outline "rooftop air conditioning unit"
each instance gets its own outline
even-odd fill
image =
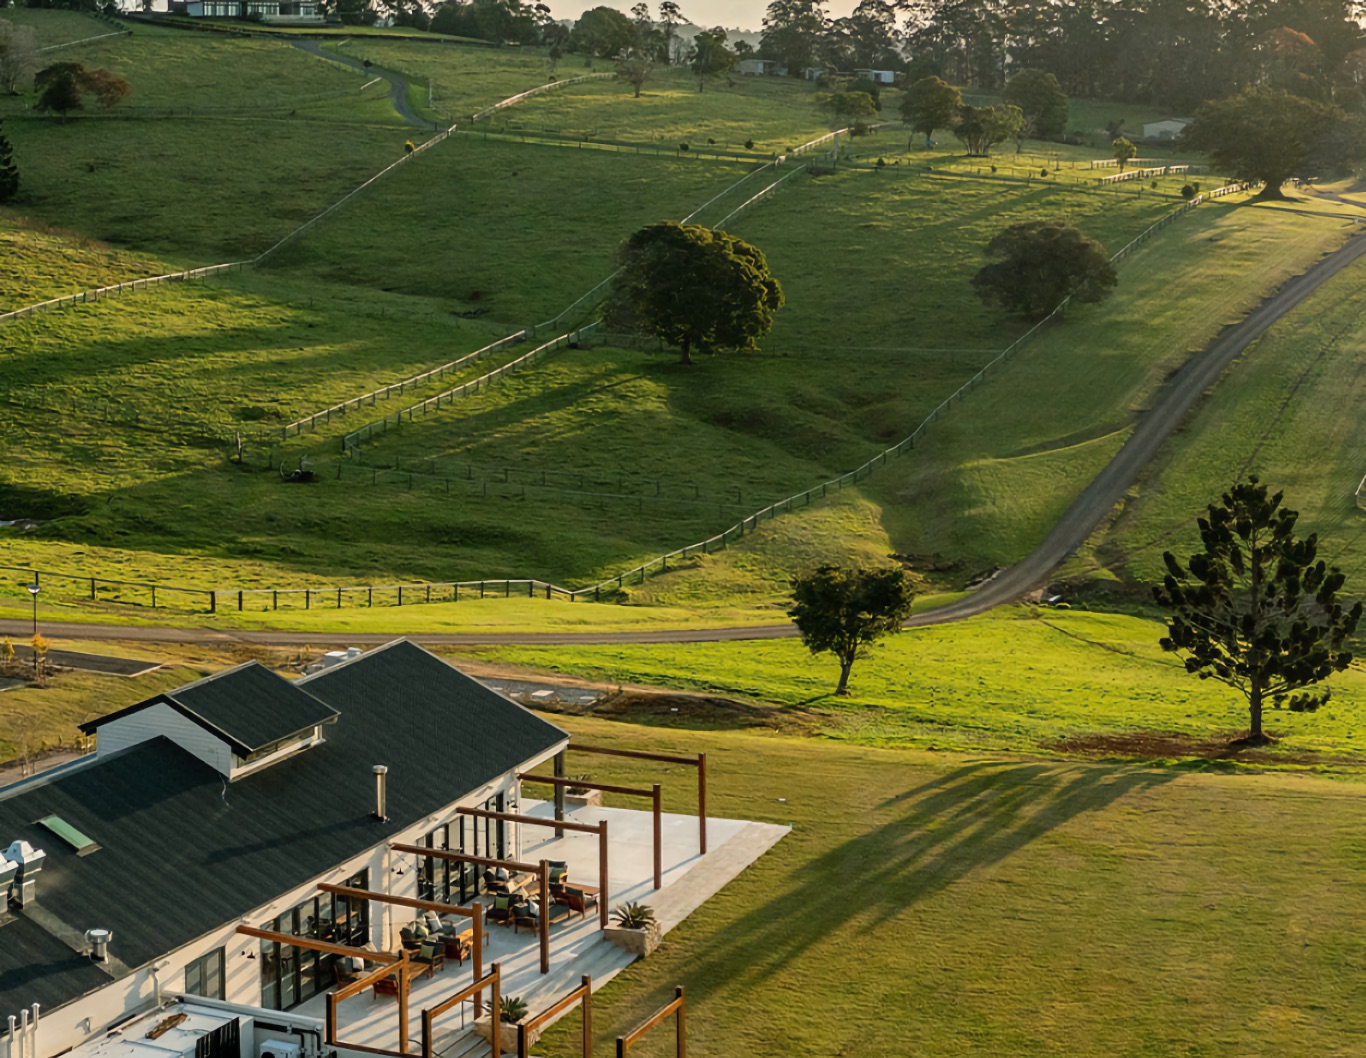
[[[258,1058],[303,1058],[303,1048],[301,1042],[294,1040],[287,1041],[275,1040],[264,1040],[258,1044]]]

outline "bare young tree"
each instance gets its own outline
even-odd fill
[[[9,20],[0,19],[0,88],[10,95],[18,94],[18,86],[37,71],[39,64],[37,41],[34,32],[27,26],[15,26]]]

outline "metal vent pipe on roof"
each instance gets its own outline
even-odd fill
[[[86,931],[85,940],[90,946],[90,954],[92,959],[98,962],[107,962],[107,951],[108,945],[112,938],[112,931],[97,928]]]
[[[388,769],[386,765],[374,765],[373,770],[376,781],[376,806],[374,814],[375,818],[383,822],[388,822],[387,809],[387,775]]]

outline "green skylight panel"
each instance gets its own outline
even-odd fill
[[[96,842],[60,817],[55,815],[50,815],[37,821],[37,825],[41,825],[66,842],[74,848],[79,856],[84,856],[101,848]]]

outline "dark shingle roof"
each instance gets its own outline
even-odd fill
[[[335,718],[337,712],[295,684],[283,679],[253,660],[122,710],[83,724],[80,729],[89,734],[104,724],[163,701],[193,721],[229,743],[240,756],[247,756],[259,749]]]
[[[459,672],[415,645],[399,642],[300,682],[310,695],[342,713],[318,746],[228,784],[210,767],[161,737],[0,799],[0,848],[20,837],[45,850],[48,857],[37,879],[38,901],[77,933],[96,927],[112,929],[111,954],[133,969],[235,919],[363,852],[528,759],[564,743],[567,733]],[[109,978],[85,964],[78,974],[48,971],[63,955],[50,939],[33,958],[8,941],[16,926],[0,926],[0,1011],[16,1010],[36,1000],[50,1007],[72,1000]],[[83,858],[34,822],[55,813],[103,846]],[[388,764],[388,824],[374,820],[373,764]]]

